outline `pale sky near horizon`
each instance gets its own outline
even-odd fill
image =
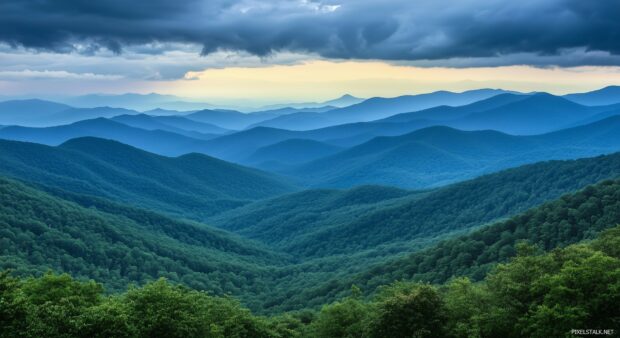
[[[148,4],[111,0],[92,3],[79,0],[6,0],[0,3],[0,90],[0,97],[45,97],[81,95],[91,93],[161,93],[218,103],[240,102],[261,104],[328,100],[346,93],[361,97],[382,96],[387,97],[443,90],[459,91],[481,88],[499,88],[526,92],[545,91],[557,94],[588,91],[611,85],[620,85],[620,24],[617,19],[620,9],[620,2],[613,0],[584,1],[568,0],[501,2],[493,0],[271,0],[193,0],[181,3],[171,0],[151,0]]]
[[[524,92],[543,91],[559,94],[594,90],[610,85],[620,85],[620,67],[583,66],[566,68],[558,67],[539,68],[528,66],[477,67],[473,68],[420,67],[392,64],[380,61],[342,61],[308,60],[292,65],[233,66],[222,68],[209,68],[197,71],[189,71],[181,79],[159,80],[135,80],[120,76],[99,77],[94,74],[51,73],[11,74],[14,78],[9,81],[0,81],[0,89],[4,95],[31,96],[58,96],[94,93],[120,94],[130,92],[144,94],[154,92],[219,103],[229,103],[240,100],[262,104],[290,102],[325,101],[346,94],[362,97],[382,96],[387,97],[430,92],[440,90],[460,91],[482,88],[499,88]],[[4,73],[0,70],[0,79]]]

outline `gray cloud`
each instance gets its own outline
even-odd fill
[[[328,58],[347,59],[377,59],[399,61],[412,61],[431,65],[489,65],[526,64],[539,66],[620,65],[620,0],[529,0],[511,1],[485,0],[339,0],[312,1],[260,0],[191,0],[185,1],[163,0],[137,1],[111,0],[102,1],[84,0],[3,0],[0,4],[0,41],[12,46],[59,53],[76,52],[88,55],[105,49],[118,54],[131,47],[137,50],[144,45],[158,46],[143,49],[144,53],[162,53],[177,45],[196,44],[202,46],[202,54],[209,54],[219,50],[238,51],[263,56],[279,52],[312,53]]]

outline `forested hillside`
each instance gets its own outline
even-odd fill
[[[0,173],[13,177],[74,192],[110,198],[159,211],[198,219],[245,204],[250,200],[278,195],[282,193],[293,191],[294,187],[281,178],[261,171],[240,166],[209,157],[205,155],[191,154],[175,158],[170,158],[152,154],[114,141],[92,138],[81,138],[72,140],[58,147],[52,147],[30,143],[0,140]]]
[[[506,261],[517,253],[516,246],[521,241],[533,244],[542,249],[549,250],[593,238],[601,231],[620,224],[620,180],[602,182],[520,214],[507,220],[489,225],[470,233],[440,242],[429,248],[399,259],[381,263],[366,271],[347,278],[340,276],[314,288],[305,289],[301,294],[289,294],[278,303],[285,309],[302,301],[307,302],[315,296],[326,294],[343,296],[348,293],[351,285],[356,285],[366,292],[371,294],[378,286],[401,280],[411,280],[435,283],[443,283],[455,277],[468,277],[474,280],[481,280],[497,263]]]
[[[595,241],[541,254],[533,246],[519,245],[517,257],[491,271],[482,283],[473,283],[466,278],[458,278],[440,286],[402,282],[383,287],[371,300],[361,299],[358,287],[353,287],[351,296],[323,307],[317,314],[310,312],[283,315],[266,318],[254,316],[235,301],[172,285],[162,280],[110,297],[103,296],[101,286],[93,282],[79,282],[66,275],[47,274],[39,278],[17,279],[0,272],[0,296],[3,301],[0,311],[0,337],[25,336],[106,337],[322,337],[538,337],[571,336],[573,331],[583,327],[600,329],[613,336],[620,319],[618,308],[620,271],[620,227],[604,233]]]
[[[267,273],[266,266],[275,266],[288,262],[286,256],[273,252],[253,243],[201,224],[179,221],[154,213],[117,204],[107,201],[68,193],[51,195],[2,177],[0,181],[0,234],[0,266],[5,269],[10,268],[22,275],[45,272],[49,269],[71,273],[77,277],[94,279],[104,283],[109,291],[125,289],[131,283],[142,283],[163,276],[171,280],[194,288],[222,294],[231,293],[236,294],[262,292],[261,284],[252,281],[265,278]]]
[[[2,268],[14,267],[22,274],[41,272],[49,268],[103,281],[108,287],[121,289],[131,281],[142,283],[161,275],[196,288],[217,292],[231,292],[256,311],[275,312],[317,306],[346,295],[352,283],[360,285],[366,293],[378,286],[397,279],[410,278],[441,282],[454,275],[466,275],[479,279],[493,264],[513,256],[512,246],[520,239],[530,240],[548,249],[588,238],[615,222],[618,184],[605,183],[529,212],[510,221],[483,228],[477,232],[433,245],[438,240],[474,229],[497,218],[504,217],[599,180],[617,176],[620,163],[618,155],[573,161],[553,161],[510,170],[435,191],[412,192],[380,187],[363,187],[349,191],[328,190],[302,193],[256,204],[270,207],[261,211],[255,209],[252,221],[240,221],[230,229],[259,240],[288,254],[271,252],[245,240],[196,224],[172,220],[167,217],[87,196],[50,188],[45,193],[8,180],[3,180],[3,237]],[[311,221],[328,214],[323,221],[334,226],[319,230]],[[408,258],[394,259],[399,252],[423,250]],[[387,226],[379,228],[361,226],[379,219]],[[368,243],[357,240],[364,230],[368,233]],[[565,209],[589,210],[590,214],[561,211]],[[272,228],[266,225],[275,220],[283,226]],[[353,227],[360,233],[336,231]],[[546,233],[538,233],[540,223],[545,224]],[[255,223],[259,226],[245,229],[242,225]],[[255,205],[242,208],[252,210]]]
[[[362,200],[360,196],[374,202],[341,204],[341,200],[333,200],[334,192],[309,190],[264,201],[259,201],[212,218],[211,223],[246,236],[268,243],[299,257],[322,257],[343,254],[352,254],[371,249],[374,257],[409,251],[422,247],[442,236],[469,230],[501,218],[507,217],[590,184],[620,175],[620,153],[606,156],[577,160],[544,162],[511,169],[431,191],[399,195],[385,194],[386,188],[374,188],[346,190],[339,194],[350,196],[346,200]]]

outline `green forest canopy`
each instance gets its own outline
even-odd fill
[[[406,282],[398,282],[384,287],[370,300],[364,300],[355,286],[351,296],[323,307],[318,313],[303,312],[258,318],[232,298],[218,297],[172,284],[162,279],[117,295],[105,296],[101,284],[73,280],[70,276],[49,273],[37,278],[16,279],[4,271],[0,276],[0,337],[30,336],[43,337],[381,337],[552,337],[571,336],[571,330],[589,329],[614,330],[620,323],[620,262],[620,226],[605,232],[596,240],[541,254],[537,247],[522,243],[517,246],[518,255],[508,263],[496,266],[481,283],[472,283],[468,278],[457,278],[441,285]]]

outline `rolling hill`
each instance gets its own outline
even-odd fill
[[[326,116],[327,114],[320,112],[294,112],[289,114],[283,115],[251,125],[248,128],[258,127],[259,126],[299,131],[316,129],[324,127],[332,124],[331,120]]]
[[[9,125],[14,125],[41,126],[48,125],[45,120],[54,114],[71,108],[70,106],[49,101],[34,99],[30,99],[26,100],[13,100],[0,102],[0,124]]]
[[[448,122],[449,126],[467,130],[476,130],[491,129],[517,135],[530,135],[548,132],[568,127],[595,114],[608,110],[612,110],[617,107],[590,107],[581,105],[559,97],[544,93],[540,93],[528,96],[524,99],[513,102],[497,107],[468,115],[460,119]]]
[[[565,95],[564,98],[583,105],[594,106],[608,105],[620,103],[620,86],[608,86],[601,89],[583,93],[577,93]]]
[[[104,200],[59,192],[63,197],[2,177],[0,181],[0,197],[2,201],[0,216],[1,231],[0,268],[13,268],[19,274],[41,273],[53,269],[70,273],[79,278],[96,279],[105,283],[109,290],[124,290],[129,283],[142,283],[164,276],[169,279],[196,288],[220,294],[229,293],[239,293],[250,288],[248,281],[263,277],[266,266],[276,266],[288,261],[285,256],[272,252],[256,244],[202,224],[176,220],[151,212],[133,208]]]
[[[278,113],[243,113],[232,110],[210,110],[206,109],[191,113],[183,116],[191,120],[211,124],[225,129],[234,130],[242,130],[254,124],[277,117]]]
[[[111,118],[111,120],[133,127],[148,130],[160,130],[167,131],[181,135],[198,139],[206,140],[215,138],[220,134],[228,133],[228,130],[212,125],[194,121],[178,116],[151,116],[144,114],[136,115],[122,115]]]
[[[543,162],[514,168],[433,190],[408,193],[383,187],[339,191],[327,190],[308,190],[267,200],[256,201],[241,208],[213,217],[209,222],[247,237],[274,244],[278,248],[295,255],[305,257],[320,257],[344,254],[351,255],[369,250],[374,258],[397,251],[408,251],[426,245],[438,236],[471,229],[489,222],[518,213],[546,201],[604,179],[614,178],[620,175],[620,152],[612,155],[576,160]],[[358,195],[375,196],[376,200],[353,207],[332,196],[339,194],[350,194],[352,201],[365,200]]]
[[[406,123],[355,123],[304,131],[294,131],[282,129],[263,127],[257,127],[222,136],[208,142],[208,154],[227,160],[242,163],[250,156],[263,147],[269,146],[286,140],[295,139],[311,140],[329,144],[340,147],[351,147],[366,142],[377,136],[388,135],[399,135],[435,124],[434,122],[425,120],[418,120]]]
[[[322,128],[349,123],[364,122],[381,119],[397,114],[416,111],[433,107],[450,105],[457,106],[467,104],[507,92],[500,90],[483,89],[459,93],[447,92],[443,91],[425,94],[403,96],[392,98],[371,98],[355,104],[321,113],[315,113],[299,112],[261,122],[255,125],[294,130],[309,130]]]
[[[32,127],[44,127],[60,125],[77,122],[78,121],[104,117],[108,118],[119,115],[134,115],[139,113],[130,109],[101,106],[89,108],[77,108],[55,102],[33,99],[28,100],[17,100],[0,102],[0,124],[25,126]]]
[[[392,188],[368,186],[346,190],[309,190],[265,200],[261,200],[211,218],[207,222],[267,244],[294,257],[297,264],[284,268],[279,273],[280,278],[270,292],[259,297],[263,308],[273,311],[299,310],[299,304],[318,306],[346,294],[353,284],[369,286],[363,289],[372,293],[371,286],[388,283],[398,278],[409,269],[417,269],[417,264],[398,263],[408,253],[432,262],[421,266],[429,273],[415,277],[433,281],[436,276],[450,277],[449,271],[482,274],[495,263],[499,251],[503,260],[515,253],[505,248],[524,236],[524,232],[517,232],[515,237],[504,236],[502,231],[492,233],[492,237],[502,238],[496,243],[490,240],[483,245],[490,247],[486,265],[468,270],[469,265],[451,256],[448,260],[455,263],[447,267],[446,259],[438,260],[442,265],[435,264],[436,256],[416,252],[431,252],[442,241],[460,237],[559,197],[603,180],[620,177],[620,153],[606,156],[576,160],[543,162],[507,170],[468,181],[429,191],[410,192]],[[579,226],[554,238],[547,236],[546,248],[569,243],[592,236],[597,230],[616,225],[617,220],[604,225],[606,218],[596,219],[595,231],[589,231],[589,223],[571,218],[567,222],[578,222]],[[449,243],[440,245],[442,255],[458,255],[461,251]],[[564,214],[550,213],[550,220],[559,224],[563,217],[576,214],[572,211]],[[615,201],[613,197],[601,203],[595,202],[597,210],[615,212],[602,206]],[[480,254],[480,244],[463,251]],[[574,202],[587,203],[588,198],[577,197]],[[538,221],[531,226],[532,231],[540,229]],[[542,238],[530,232],[525,232],[533,239]],[[355,276],[361,276],[358,284]],[[367,273],[371,267],[374,274]]]
[[[408,122],[425,119],[434,121],[439,124],[465,130],[480,130],[491,129],[511,134],[524,135],[539,134],[593,122],[612,115],[609,111],[617,111],[620,107],[613,105],[591,107],[578,104],[561,97],[542,93],[528,95],[502,94],[466,105],[457,107],[439,106],[424,110],[392,116],[378,121],[392,123],[401,122]],[[600,115],[599,119],[594,117]]]
[[[377,97],[368,99],[360,103],[346,107],[327,112],[328,117],[336,124],[377,120],[401,113],[412,112],[443,105],[454,106],[459,106],[468,104],[507,92],[502,90],[490,89],[481,89],[457,93],[445,91],[441,91],[425,94],[400,96],[393,98],[383,98]]]
[[[469,277],[476,281],[483,279],[492,268],[515,256],[517,252],[516,244],[524,241],[545,250],[551,250],[594,238],[602,231],[616,226],[620,221],[620,182],[616,180],[608,180],[565,195],[558,199],[516,215],[506,220],[497,222],[463,235],[441,241],[430,247],[407,256],[380,263],[365,271],[350,276],[342,275],[323,281],[317,285],[308,285],[284,294],[274,291],[265,296],[270,311],[284,311],[298,309],[298,304],[319,304],[349,295],[353,284],[368,295],[376,292],[378,287],[398,281],[416,281],[438,283],[444,283],[455,277]],[[604,238],[609,239],[605,244],[598,241],[587,243],[607,252],[617,252],[618,228],[612,233],[603,233]],[[568,257],[561,251],[555,250],[549,254],[558,257]],[[546,278],[537,271],[532,276],[522,275],[527,278]]]
[[[194,132],[197,132],[205,134],[225,134],[231,132],[231,131],[227,129],[221,128],[212,124],[202,123],[198,122],[185,118],[181,116],[152,116],[153,119],[158,122],[177,128]]]
[[[0,141],[0,174],[78,193],[104,197],[167,213],[198,219],[245,204],[250,200],[273,196],[292,191],[293,187],[278,177],[253,169],[243,167],[199,154],[190,154],[175,158],[164,157],[150,153],[113,141],[87,137],[71,140],[57,147],[51,147],[37,144],[11,141]]]
[[[205,152],[205,141],[163,130],[147,130],[133,127],[104,118],[90,119],[66,125],[52,127],[36,128],[12,126],[0,129],[0,138],[28,142],[34,142],[49,145],[58,145],[71,139],[81,137],[95,137],[113,140],[152,152],[164,155],[175,156],[195,152]]]
[[[227,148],[230,152],[216,150],[212,155],[221,156],[226,160],[243,161],[245,156],[259,148],[254,145],[267,146],[271,142],[276,143],[289,138],[314,140],[345,147],[355,146],[368,141],[377,136],[393,136],[402,135],[426,127],[437,125],[450,126],[457,129],[474,130],[491,129],[510,133],[535,134],[552,131],[596,121],[605,117],[611,116],[619,109],[614,106],[588,107],[574,103],[560,97],[544,94],[523,95],[504,93],[463,106],[450,107],[445,105],[409,113],[403,113],[375,121],[351,123],[309,130],[285,131],[278,128],[307,129],[317,127],[330,117],[333,111],[322,113],[291,114],[258,123],[280,127],[271,129],[272,136],[266,128],[259,131],[247,130],[218,141],[212,148]]]
[[[376,121],[378,122],[401,123],[423,119],[427,119],[435,121],[448,121],[464,117],[470,114],[497,108],[501,107],[505,105],[520,101],[528,98],[528,95],[523,94],[503,93],[478,101],[469,104],[458,106],[453,106],[441,105],[434,107],[417,111],[398,114]]]
[[[408,134],[392,137],[380,137],[329,156],[283,171],[312,186],[333,187],[349,187],[361,184],[375,184],[390,185],[408,188],[423,188],[442,185],[506,168],[547,159],[565,159],[599,155],[620,150],[620,116],[615,116],[591,124],[536,136],[513,136],[493,131],[462,131],[445,127],[431,127],[418,130]]]
[[[205,149],[209,149],[208,153],[213,156],[227,160],[237,162],[247,158],[260,148],[274,144],[286,140],[295,138],[297,132],[287,130],[263,127],[254,128],[222,136],[212,140],[207,141]]]
[[[216,191],[229,196],[230,192],[252,187],[251,183],[229,178],[241,176],[233,168],[258,172],[196,154],[171,159],[151,154],[111,141],[87,138],[69,141],[58,148],[7,141],[0,142],[0,174],[41,184],[41,193],[78,205],[82,208],[116,218],[112,223],[124,229],[135,229],[143,220],[164,217],[77,193],[114,199],[125,204],[135,204],[170,214],[202,219],[250,239],[262,242],[281,253],[269,253],[256,244],[245,244],[258,250],[241,259],[235,252],[223,258],[215,251],[207,274],[198,262],[158,260],[157,255],[171,255],[185,245],[163,239],[142,238],[149,251],[165,247],[165,253],[149,254],[147,259],[137,254],[125,259],[141,266],[144,270],[119,272],[100,261],[89,262],[89,268],[81,268],[69,255],[64,266],[45,257],[33,259],[10,242],[12,260],[0,261],[7,266],[21,267],[22,272],[42,271],[49,266],[87,278],[101,265],[111,272],[97,272],[115,287],[130,281],[145,281],[155,274],[147,267],[167,263],[178,267],[165,269],[173,279],[194,287],[239,295],[255,308],[277,311],[318,305],[346,292],[345,283],[371,266],[420,250],[431,248],[441,240],[462,234],[585,186],[620,174],[620,157],[613,155],[574,161],[552,161],[513,169],[435,190],[412,192],[394,188],[371,186],[345,190],[311,190],[260,201],[225,206],[213,212],[212,205],[198,199]],[[46,237],[38,240],[46,249],[37,247],[36,252],[71,250],[97,257],[102,247],[72,235],[81,231],[90,238],[100,238],[95,232],[71,229],[68,224],[62,229],[73,237],[49,242]],[[499,138],[493,145],[478,144],[464,132],[463,139],[447,144],[457,148],[481,148],[489,156],[515,146],[512,142],[519,137],[490,132],[486,139]],[[602,122],[611,129],[592,127],[599,135],[588,140],[604,146],[614,130],[610,121]],[[246,277],[222,287],[220,271],[233,271]],[[449,128],[429,128],[418,136],[420,140],[432,140],[449,149],[436,139],[434,131]],[[67,219],[84,219],[89,225],[104,222],[82,215],[64,214]],[[207,255],[188,247],[184,253],[199,261]],[[132,239],[144,235],[124,235],[133,247],[142,247]],[[167,233],[179,227],[184,232],[185,227],[175,223],[165,228]],[[558,142],[544,135],[533,142]],[[179,235],[184,240],[195,240],[203,235]],[[359,279],[370,286],[378,280]],[[12,228],[25,226],[10,219]],[[389,281],[391,275],[386,273],[380,281]],[[385,138],[380,145],[390,144],[393,140]],[[42,219],[52,217],[49,212],[41,214]],[[220,262],[236,262],[223,268]],[[179,194],[192,192],[193,199]],[[580,135],[577,128],[569,135]],[[31,196],[32,191],[19,188]],[[104,226],[106,233],[115,233]],[[583,134],[594,135],[590,129]],[[79,248],[89,244],[89,250]],[[229,247],[223,239],[221,246]],[[244,263],[252,260],[263,263]]]
[[[277,104],[264,106],[261,110],[272,110],[285,108],[304,109],[311,109],[323,107],[327,106],[340,107],[344,107],[359,103],[366,99],[360,98],[349,94],[345,94],[340,97],[331,100],[320,102],[313,102],[291,103]]]
[[[46,125],[51,126],[55,126],[73,123],[81,121],[99,118],[109,118],[120,115],[135,115],[140,114],[136,111],[122,108],[102,107],[96,107],[94,108],[70,108],[51,115],[45,118]]]
[[[91,94],[66,98],[66,103],[76,107],[90,108],[103,106],[120,107],[141,111],[157,109],[186,111],[191,110],[209,109],[213,107],[211,104],[203,102],[193,102],[177,96],[171,95],[165,95],[154,93],[144,94],[130,93],[116,95],[112,94]]]
[[[268,169],[284,168],[291,165],[299,164],[334,154],[343,149],[340,147],[317,141],[304,139],[287,139],[287,140],[260,148],[242,162],[261,168]]]

